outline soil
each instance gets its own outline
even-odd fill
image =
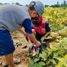
[[[16,51],[15,49],[14,56],[15,56],[19,57],[21,60],[21,62],[15,66],[18,67],[28,67],[29,59],[29,55],[28,48],[26,48],[22,49],[22,45],[21,45],[17,47],[16,46],[16,44],[15,46],[16,42],[20,42],[22,39],[24,43],[21,44],[25,44],[29,45],[30,44],[26,41],[24,36],[21,37],[13,37],[15,47],[16,47]],[[4,57],[0,57],[0,62],[4,61],[3,60],[2,58]],[[1,64],[0,67],[3,67]],[[21,35],[20,34],[20,36],[21,36]]]
[[[29,53],[27,47],[26,49],[22,49],[22,47],[20,46],[18,47],[17,47],[14,53],[14,57],[16,57],[16,56],[20,58],[21,60],[22,61],[18,64],[16,64],[16,67],[28,67],[29,59]],[[1,57],[0,60],[1,61],[3,61]],[[2,67],[2,65],[0,65],[0,67]]]

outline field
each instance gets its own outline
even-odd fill
[[[55,39],[53,40],[50,42],[49,41],[50,46],[41,50],[43,51],[39,54],[38,53],[39,51],[36,52],[34,56],[32,55],[31,54],[31,58],[30,62],[29,67],[67,67],[67,7],[54,7],[56,8],[50,7],[46,7],[48,8],[45,8],[43,16],[43,19],[49,23],[51,30],[51,37]]]
[[[51,36],[48,38],[53,38],[51,42],[48,43],[50,44],[49,47],[42,48],[44,49],[40,51],[42,51],[42,52],[38,54],[38,50],[35,54],[34,56],[32,52],[31,56],[29,56],[28,48],[23,49],[22,50],[22,45],[27,44],[29,48],[30,45],[32,45],[26,41],[25,37],[21,35],[18,31],[11,33],[14,40],[15,45],[16,49],[15,53],[14,51],[14,56],[17,56],[21,58],[21,63],[18,65],[16,66],[20,67],[24,66],[22,67],[67,67],[67,7],[63,8],[65,7],[54,7],[56,8],[50,7],[46,7],[44,11],[45,11],[43,15],[43,20],[47,21],[49,23],[51,30]],[[19,43],[19,46],[17,47],[16,43]]]

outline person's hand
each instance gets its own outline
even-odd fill
[[[41,46],[41,43],[38,41],[37,40],[35,44],[37,48],[38,47]]]

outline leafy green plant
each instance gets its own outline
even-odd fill
[[[64,45],[67,44],[65,43],[65,44],[62,44],[62,42],[64,43],[63,41],[65,41],[66,43],[65,38],[62,39],[62,40],[60,40],[62,38],[58,39],[58,44],[57,45],[52,44],[49,47],[44,47],[45,44],[42,45],[36,52],[36,55],[35,56],[31,56],[31,59],[33,61],[33,64],[37,65],[37,64],[39,65],[40,63],[42,67],[44,66],[44,67],[55,67],[57,63],[58,64],[59,61],[59,58],[62,58],[65,55],[67,54],[66,50],[67,51],[67,49],[65,49]],[[36,64],[36,63],[38,63]],[[60,43],[61,42],[61,43]],[[47,45],[47,44],[46,44]],[[66,46],[67,46],[67,45]],[[39,53],[38,53],[39,52]],[[31,62],[32,63],[32,62]]]
[[[29,67],[34,67],[32,66],[36,67],[40,67],[38,66],[43,67],[67,67],[66,63],[67,65],[67,56],[65,59],[64,56],[67,55],[67,26],[66,28],[67,22],[67,9],[63,9],[61,6],[61,8],[57,7],[59,8],[48,7],[45,9],[45,13],[43,14],[44,20],[49,22],[50,26],[52,32],[57,32],[61,35],[59,36],[55,39],[55,42],[58,44],[50,44],[50,46],[48,47],[44,47],[45,44],[37,50],[34,56],[31,55],[30,58],[30,62]],[[32,61],[34,62],[31,62]]]

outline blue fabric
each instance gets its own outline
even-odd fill
[[[50,32],[51,28],[50,30],[49,24],[50,23],[46,22],[46,32]]]
[[[15,48],[13,44],[13,41],[10,35],[9,31],[5,30],[0,30],[0,56],[6,55],[11,53],[14,52]]]
[[[24,26],[25,30],[26,33],[31,34],[32,32],[32,21],[30,19],[26,19],[23,23],[22,25]]]

